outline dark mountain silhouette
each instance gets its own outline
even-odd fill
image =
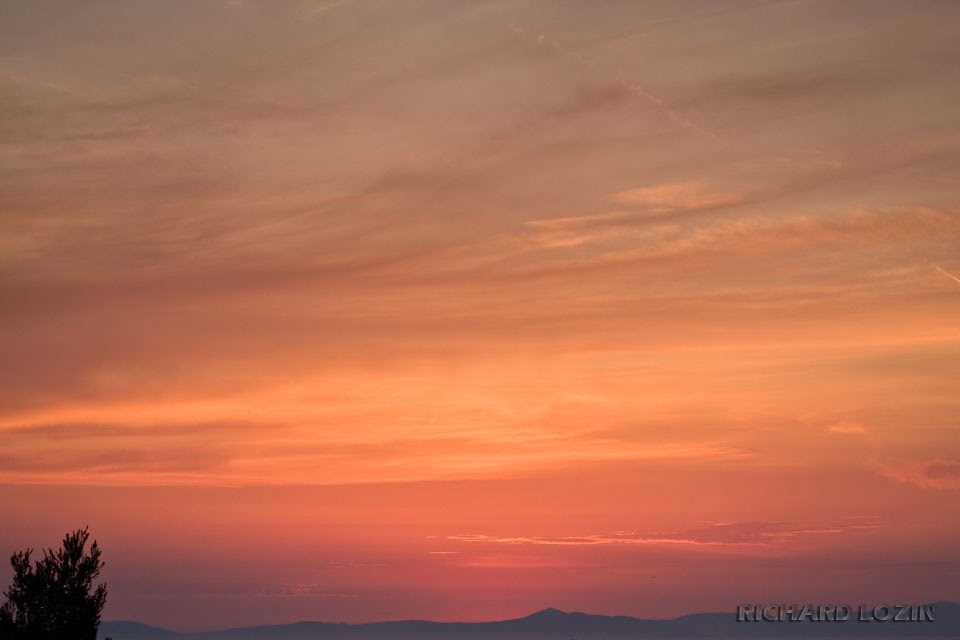
[[[98,631],[98,640],[110,637],[114,640],[176,640],[182,638],[181,634],[131,621],[105,621],[100,624]]]
[[[733,613],[706,613],[687,615],[667,620],[642,619],[624,616],[606,616],[546,609],[522,618],[482,623],[447,623],[413,620],[358,624],[311,622],[241,628],[210,632],[183,634],[126,621],[109,621],[101,623],[98,640],[111,637],[115,640],[422,640],[596,640],[716,638],[810,638],[831,639],[876,637],[905,639],[960,638],[960,604],[942,602],[935,604],[936,621],[919,623],[861,623],[853,620],[837,623],[737,622]]]

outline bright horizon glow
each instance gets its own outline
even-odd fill
[[[7,5],[0,23],[0,163],[0,354],[0,553],[56,545],[65,532],[87,525],[103,549],[110,592],[104,617],[185,630],[309,620],[502,620],[546,608],[654,617],[733,609],[741,602],[960,602],[960,437],[960,110],[960,7],[948,3],[816,2],[547,3],[347,0],[51,2]]]

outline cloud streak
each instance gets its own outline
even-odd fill
[[[724,522],[683,530],[659,532],[620,531],[610,534],[594,534],[579,536],[498,536],[479,534],[447,536],[449,541],[463,543],[572,547],[607,545],[649,545],[707,547],[764,547],[785,545],[802,538],[827,535],[855,535],[886,527],[886,523],[871,517],[857,517],[829,523],[813,524],[803,524],[791,522]]]
[[[938,265],[933,265],[936,270],[945,277],[950,280],[956,283],[960,284],[960,277],[957,276],[949,271]]]
[[[914,485],[921,488],[945,491],[951,491],[960,490],[960,461],[954,459],[936,458],[931,460],[915,462],[897,462],[877,460],[871,460],[871,467],[880,475],[900,482]]]

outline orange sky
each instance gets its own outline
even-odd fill
[[[339,0],[166,2],[9,2],[0,21],[0,353],[0,552],[55,544],[66,531],[87,524],[104,549],[110,593],[105,615],[183,629],[299,620],[484,619],[522,615],[544,606],[651,617],[732,608],[739,602],[960,600],[960,437],[960,110],[960,6],[935,2],[608,2]]]

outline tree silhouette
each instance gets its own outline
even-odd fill
[[[105,584],[100,584],[93,590],[93,584],[104,564],[100,559],[101,553],[96,541],[84,552],[89,536],[88,528],[66,534],[61,549],[44,551],[43,558],[31,564],[32,549],[16,552],[11,557],[14,574],[13,582],[4,594],[8,600],[0,608],[0,640],[95,640],[107,593]]]

